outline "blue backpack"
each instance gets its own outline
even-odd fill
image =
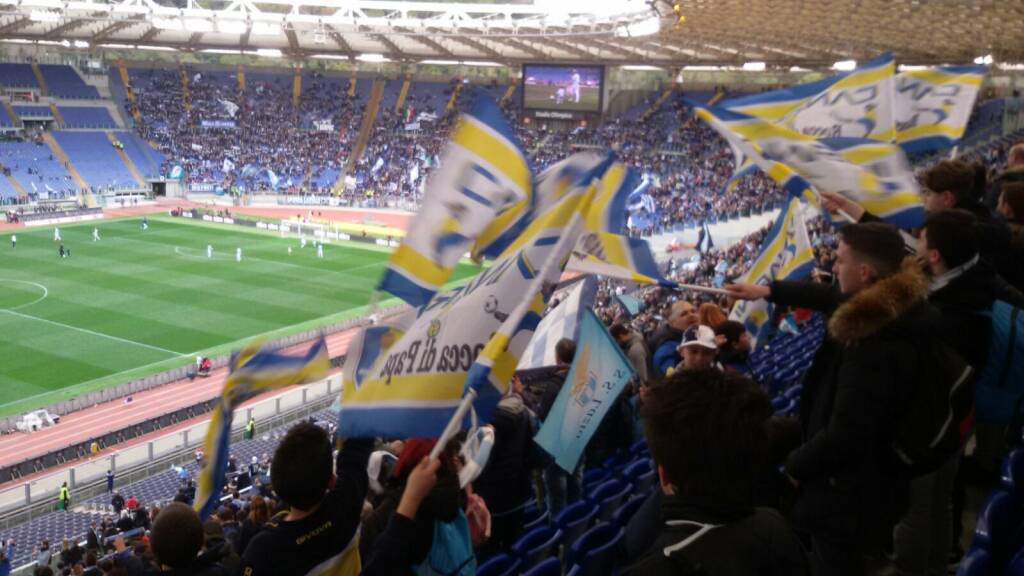
[[[1016,308],[1004,301],[995,301],[990,311],[984,315],[991,318],[991,332],[988,358],[977,379],[975,393],[975,418],[978,423],[1008,425],[1020,412],[1020,403],[1024,393],[1024,316],[1020,308]]]
[[[461,508],[456,518],[447,523],[435,520],[432,543],[427,555],[423,562],[416,571],[419,576],[474,576],[476,572],[476,561],[473,549],[468,520]]]

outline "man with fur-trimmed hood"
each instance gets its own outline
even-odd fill
[[[834,270],[839,286],[799,282],[774,282],[769,286],[741,284],[726,287],[735,299],[767,299],[779,305],[812,308],[829,314],[828,337],[818,352],[806,377],[801,408],[802,443],[787,457],[784,470],[799,491],[792,516],[798,530],[811,536],[814,573],[836,575],[865,573],[865,557],[878,554],[892,519],[893,496],[903,481],[883,465],[895,437],[895,424],[907,413],[917,372],[922,369],[918,343],[934,337],[929,330],[936,314],[928,303],[928,282],[919,267],[910,259],[904,262],[904,242],[895,227],[874,222],[843,226]]]

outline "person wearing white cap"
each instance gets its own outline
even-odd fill
[[[682,361],[676,366],[675,370],[695,370],[721,367],[715,362],[718,352],[714,329],[704,325],[694,325],[684,331],[682,340],[678,348]]]

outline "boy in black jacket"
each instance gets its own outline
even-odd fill
[[[273,489],[281,500],[290,506],[290,510],[277,515],[268,522],[263,530],[253,537],[243,554],[243,575],[297,576],[324,573],[356,576],[361,570],[358,541],[358,531],[363,504],[368,488],[367,464],[373,445],[372,439],[348,439],[337,456],[336,473],[332,468],[332,447],[327,432],[315,424],[303,422],[290,429],[275,452],[271,469]]]
[[[650,449],[655,460],[663,494],[660,532],[651,547],[626,573],[632,575],[643,575],[800,576],[810,573],[805,552],[792,529],[777,511],[754,507],[756,487],[769,461],[772,408],[767,397],[749,378],[716,370],[681,371],[651,387],[641,412]]]

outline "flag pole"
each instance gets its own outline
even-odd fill
[[[429,460],[437,459],[449,441],[458,431],[467,413],[476,397],[476,391],[470,388],[462,398],[454,414],[447,424],[444,430],[429,455]]]

